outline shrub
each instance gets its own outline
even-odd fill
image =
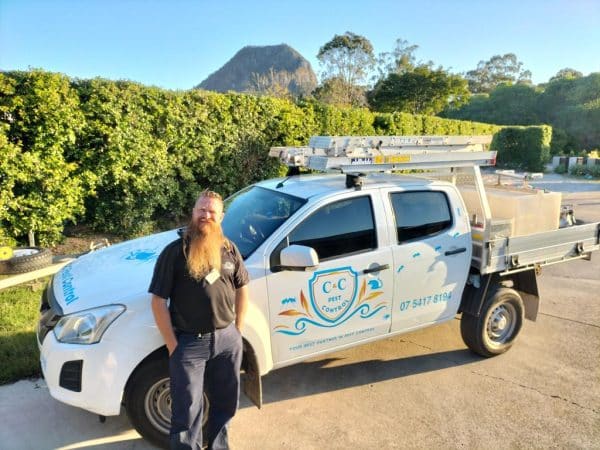
[[[45,245],[59,241],[65,221],[73,221],[83,212],[84,184],[81,177],[75,176],[78,168],[76,160],[68,157],[74,154],[77,145],[76,137],[83,124],[83,120],[77,95],[70,85],[68,78],[61,75],[35,70],[27,72],[14,72],[0,73],[0,108],[2,124],[0,124],[0,187],[2,206],[0,213],[0,226],[13,238],[24,240],[30,231],[36,232],[39,243]]]
[[[588,174],[595,178],[596,178],[600,179],[600,165],[596,165],[589,168],[588,169]]]
[[[591,166],[581,165],[577,165],[570,168],[570,173],[575,176],[590,176],[594,178],[600,178],[600,165]]]
[[[588,174],[588,170],[586,166],[582,165],[574,165],[576,166],[571,167],[569,171],[572,175],[579,176],[584,176],[584,175]]]
[[[94,195],[88,198],[86,204],[86,220],[98,229],[124,235],[136,235],[153,231],[155,224],[154,212],[159,208],[167,208],[173,192],[179,189],[165,139],[169,125],[165,92],[157,88],[148,88],[132,82],[118,82],[97,79],[78,83],[77,87],[82,99],[82,110],[87,120],[79,151],[82,166],[96,174],[97,180]]]
[[[566,165],[560,164],[554,168],[554,173],[560,174],[564,174],[567,173],[567,169]]]
[[[550,147],[552,132],[552,128],[548,126],[534,126],[530,127],[506,127],[500,130],[494,137],[491,147],[498,150],[497,161],[499,166],[515,169],[534,171],[543,171],[545,164],[550,160]]]

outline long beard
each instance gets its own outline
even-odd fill
[[[205,277],[212,269],[220,270],[221,264],[221,252],[225,239],[221,228],[219,224],[212,222],[208,222],[199,226],[192,221],[187,228],[185,235],[185,240],[187,243],[187,265],[188,271],[191,277],[198,281]]]

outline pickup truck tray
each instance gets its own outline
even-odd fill
[[[476,228],[472,229],[473,247],[472,266],[483,274],[499,272],[504,274],[536,269],[542,266],[554,264],[582,258],[591,259],[591,252],[600,250],[600,222],[578,225],[560,229],[521,236],[496,238],[487,241],[483,239],[484,234],[481,229]]]

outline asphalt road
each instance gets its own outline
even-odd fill
[[[460,337],[459,320],[333,354],[270,373],[263,380],[265,406],[259,411],[243,397],[240,410],[231,427],[231,442],[234,449],[325,449],[464,448],[600,448],[600,254],[595,254],[591,262],[579,261],[544,268],[539,284],[542,301],[537,322],[526,322],[519,340],[509,352],[499,357],[485,359],[468,352]],[[152,449],[132,429],[125,415],[110,417],[102,424],[93,414],[62,404],[50,398],[42,380],[26,380],[0,388],[0,449]],[[565,201],[575,205],[577,218],[585,221],[600,220],[600,188],[592,191],[565,195]]]

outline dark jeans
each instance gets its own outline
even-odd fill
[[[227,327],[201,336],[186,334],[178,334],[178,345],[169,360],[172,409],[170,440],[171,449],[201,449],[203,440],[202,430],[203,414],[203,393],[206,392],[209,403],[208,422],[205,430],[207,435],[205,440],[208,444],[208,448],[214,450],[229,449],[227,431],[227,425],[236,412],[239,400],[240,368],[242,357],[242,337],[233,323]]]

